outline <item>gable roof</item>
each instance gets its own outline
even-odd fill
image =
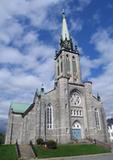
[[[12,103],[10,107],[11,108],[13,112],[17,113],[21,113],[20,114],[25,112],[30,106],[30,104],[24,103]]]
[[[28,109],[23,113],[22,114],[23,117],[29,112],[31,111],[35,104],[36,103],[32,103],[29,107],[30,108],[26,108]]]

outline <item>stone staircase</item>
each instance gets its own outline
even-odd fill
[[[37,158],[36,157],[30,145],[28,144],[22,144],[24,145],[19,145],[20,155],[21,155],[20,159],[23,160],[29,160]]]
[[[91,142],[87,139],[82,139],[80,140],[72,140],[71,143],[76,144],[76,143],[83,144],[91,144]]]
[[[111,150],[113,154],[113,143],[111,143]]]

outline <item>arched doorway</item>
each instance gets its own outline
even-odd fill
[[[72,139],[77,140],[75,139],[80,140],[81,138],[81,126],[79,122],[77,121],[73,123],[72,128]]]

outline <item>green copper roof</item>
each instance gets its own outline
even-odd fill
[[[69,32],[68,29],[66,19],[64,12],[63,11],[63,16],[62,29],[62,35],[61,36],[63,41],[65,41],[65,39],[70,40]]]
[[[11,106],[11,110],[12,108],[13,112],[20,113],[24,113],[30,106],[30,104],[22,103],[12,103]]]

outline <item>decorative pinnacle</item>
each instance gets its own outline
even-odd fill
[[[98,92],[97,95],[97,100],[100,101],[101,101],[101,98]]]
[[[41,88],[41,92],[44,92],[44,84],[42,82]]]

